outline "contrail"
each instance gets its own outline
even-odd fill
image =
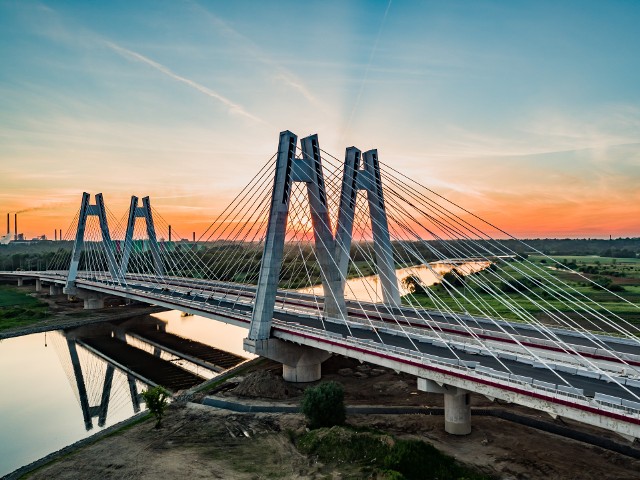
[[[220,94],[194,81],[179,75],[170,70],[169,68],[138,53],[120,46],[112,42],[106,41],[105,44],[110,48],[125,57],[131,58],[150,66],[173,79],[183,83],[208,96],[217,100],[229,108],[229,112],[241,115],[254,121],[261,123],[265,123],[262,119],[246,111],[243,107]]]
[[[370,55],[360,87],[357,97],[347,123],[346,127],[343,131],[343,138],[349,129],[356,111],[359,105],[360,99],[363,92],[364,86],[368,78],[368,76],[373,60],[374,56],[376,52],[383,27],[391,5],[392,1],[393,0],[389,0],[388,4],[385,11]]]
[[[280,80],[285,84],[297,91],[308,101],[317,106],[322,105],[318,100],[297,76],[282,66],[249,38],[233,28],[220,18],[205,8],[194,1],[188,1],[194,8],[201,12],[211,21],[221,34],[235,42],[236,47],[240,48],[251,55],[255,61],[257,61],[276,70],[275,80]]]

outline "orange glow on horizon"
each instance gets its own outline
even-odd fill
[[[495,209],[495,202],[476,205],[474,213],[518,238],[608,238],[610,234],[614,237],[639,237],[636,203],[632,199],[623,202],[607,203],[598,198],[578,203],[562,201],[542,203],[532,199],[510,208]],[[18,213],[18,229],[28,239],[43,235],[53,240],[55,229],[61,229],[66,237],[72,238],[75,232],[67,232],[79,206],[79,200],[77,205],[61,205],[51,208],[43,207]],[[183,238],[191,239],[194,231],[198,239],[224,209],[224,202],[211,202],[217,206],[209,211],[196,210],[188,213],[180,206],[155,203],[154,208],[162,214],[163,221],[156,220],[158,236],[167,236],[158,225],[172,224],[173,239]],[[252,236],[261,237],[254,233],[260,228],[255,220],[245,225],[229,222],[226,232],[246,231],[253,227]],[[116,218],[125,221],[128,203],[106,205]],[[2,234],[6,233],[6,214],[10,212],[10,228],[12,234],[14,227],[13,212],[22,210],[17,205],[0,213],[2,221]],[[305,218],[294,226],[290,220],[289,228],[296,228],[303,232],[312,232],[311,220]],[[495,238],[505,237],[487,226],[483,226],[483,230]],[[116,231],[116,226],[110,223],[110,229]],[[469,217],[474,224],[481,224]]]

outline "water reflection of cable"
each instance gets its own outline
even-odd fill
[[[97,416],[99,428],[105,426],[109,414],[121,413],[126,406],[130,406],[131,410],[130,414],[137,413],[140,409],[140,403],[139,392],[147,386],[129,374],[123,372],[77,343],[75,338],[71,335],[64,336],[61,332],[52,332],[53,344],[61,364],[77,401],[81,408],[86,430],[93,429],[93,418]]]

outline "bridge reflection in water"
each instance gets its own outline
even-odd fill
[[[86,430],[92,430],[94,417],[99,427],[103,427],[106,422],[110,406],[120,408],[122,403],[130,402],[135,414],[141,410],[141,391],[151,386],[161,385],[172,392],[188,389],[245,360],[245,358],[183,337],[166,332],[166,321],[151,316],[115,324],[108,323],[49,333],[81,410]],[[113,388],[114,383],[119,387]]]

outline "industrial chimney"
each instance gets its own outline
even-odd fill
[[[10,213],[7,213],[7,235],[11,234],[10,233]]]
[[[14,240],[17,241],[18,237],[17,220],[17,213],[15,213],[14,216]]]

